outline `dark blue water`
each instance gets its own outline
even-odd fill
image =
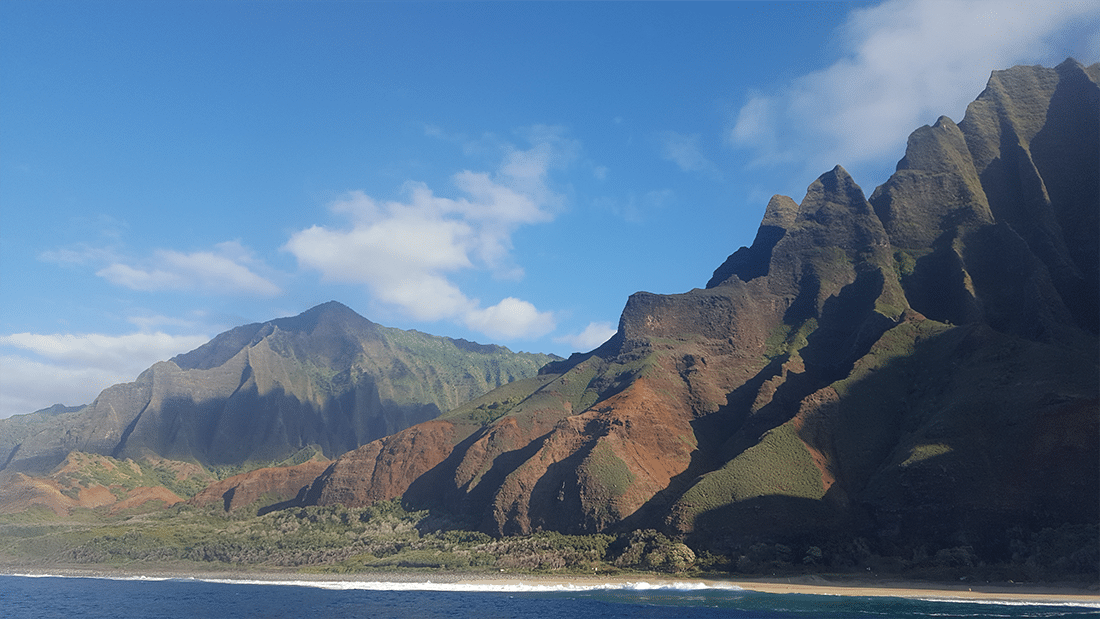
[[[539,619],[694,618],[893,618],[1071,618],[1100,616],[1100,606],[1060,606],[945,602],[924,600],[759,593],[719,587],[671,588],[643,588],[622,585],[593,588],[558,588],[546,586],[490,587],[364,583],[286,583],[212,582],[193,580],[125,580],[82,578],[0,576],[0,617],[8,619],[97,619],[120,618],[164,619],[201,618],[224,619],[281,618],[460,619],[535,618]]]

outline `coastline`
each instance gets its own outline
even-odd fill
[[[557,588],[566,590],[613,586],[648,588],[735,588],[759,593],[862,597],[889,597],[956,602],[1084,606],[1100,609],[1100,589],[1075,585],[999,583],[979,584],[935,583],[886,579],[880,580],[843,578],[832,580],[816,575],[758,579],[674,576],[645,573],[607,575],[570,575],[463,572],[363,572],[348,574],[306,573],[287,570],[200,570],[168,566],[151,569],[129,569],[125,567],[54,567],[0,565],[0,575],[15,576],[132,579],[190,579],[219,582],[309,584],[328,584],[332,588],[354,588],[357,584],[373,586],[395,585],[399,588],[420,588],[424,585],[441,590],[471,588],[514,590],[525,588]]]
[[[829,581],[820,577],[797,577],[781,582],[777,580],[753,580],[749,581],[733,580],[728,582],[744,589],[765,593],[881,597],[892,597],[931,600],[1013,603],[1087,605],[1100,608],[1100,592],[1073,586],[1004,583],[1000,584],[962,585],[889,580],[877,581],[860,580],[846,581]],[[805,582],[811,580],[821,582]]]

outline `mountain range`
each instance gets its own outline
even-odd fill
[[[0,422],[0,448],[6,471],[44,474],[77,451],[135,460],[151,456],[212,467],[262,463],[297,464],[295,469],[261,469],[222,480],[191,500],[233,508],[273,495],[281,504],[358,507],[399,498],[409,508],[429,508],[493,537],[547,531],[582,534],[655,529],[699,549],[734,557],[762,543],[831,544],[857,554],[873,544],[881,556],[913,556],[952,549],[989,561],[1012,561],[1015,546],[1039,532],[1100,524],[1100,64],[1086,67],[1071,59],[1054,68],[1030,66],[996,71],[958,124],[946,117],[914,131],[895,173],[869,196],[840,165],[813,181],[801,202],[777,195],[768,204],[753,244],[733,252],[703,287],[672,296],[638,292],[627,300],[615,336],[593,351],[559,359],[381,327],[332,302],[295,317],[239,327],[184,355],[153,366],[133,383],[111,387],[87,408],[53,409]]]
[[[895,174],[869,197],[839,165],[812,183],[800,204],[782,195],[770,200],[754,243],[731,254],[703,288],[672,296],[639,292],[629,298],[614,337],[594,351],[546,365],[537,376],[511,383],[439,417],[360,447],[338,458],[302,496],[310,504],[362,505],[399,496],[412,507],[431,507],[464,517],[471,527],[497,536],[547,530],[584,534],[653,527],[718,552],[764,539],[872,539],[898,553],[962,546],[994,559],[1006,559],[1014,534],[1099,522],[1098,359],[1100,65],[1085,67],[1070,59],[1055,68],[1021,67],[995,72],[959,124],[945,117],[914,132]]]

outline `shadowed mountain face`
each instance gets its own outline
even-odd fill
[[[435,419],[356,449],[339,458],[307,490],[308,503],[360,505],[401,496],[412,506],[440,506],[494,535],[535,531],[590,532],[649,527],[691,536],[716,546],[822,534],[840,539],[869,535],[894,548],[970,546],[990,557],[1008,552],[1007,532],[1098,522],[1098,259],[1100,64],[1086,68],[1070,59],[1056,68],[1022,67],[996,72],[959,125],[946,118],[914,132],[896,173],[869,197],[840,166],[815,180],[800,204],[780,195],[770,200],[754,244],[731,255],[704,288],[677,295],[634,294],[626,303],[616,336],[595,351],[546,366],[538,376],[507,385]]]
[[[512,352],[507,349],[385,327],[372,323],[341,304],[330,302],[293,317],[239,327],[220,335],[198,349],[152,366],[133,382],[105,389],[92,405],[78,409],[55,409],[0,421],[0,443],[6,471],[44,472],[63,460],[71,450],[135,459],[152,456],[213,466],[283,461],[302,451],[319,450],[331,458],[373,440],[427,420],[495,387],[536,373],[553,356]]]

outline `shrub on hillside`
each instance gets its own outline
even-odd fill
[[[696,559],[695,553],[683,543],[670,540],[664,535],[652,529],[634,531],[619,538],[609,551],[616,556],[611,562],[617,567],[672,572],[682,572],[693,567]]]

